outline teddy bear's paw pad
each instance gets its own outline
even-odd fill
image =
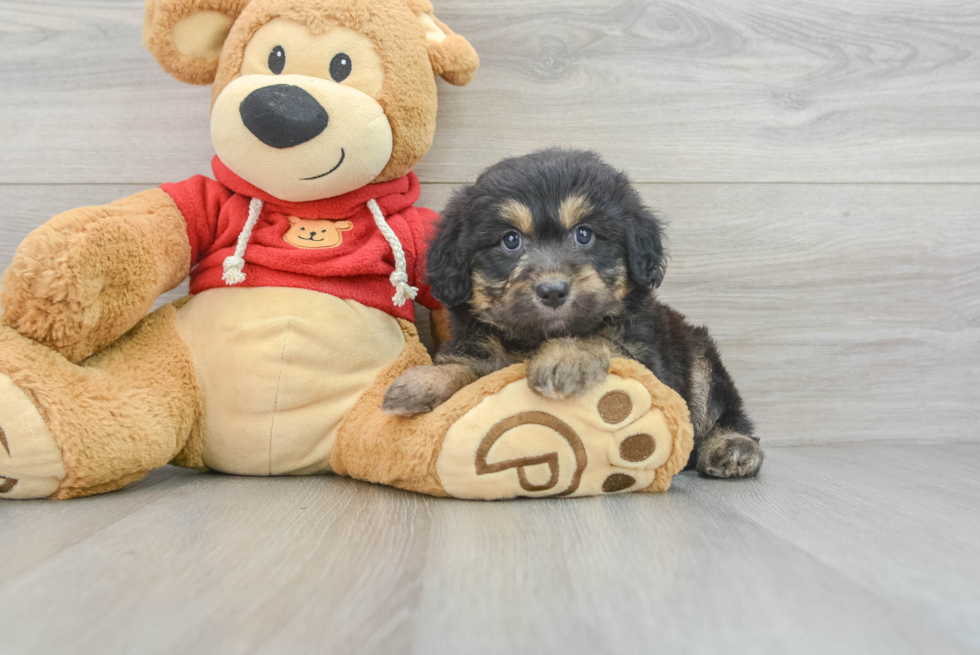
[[[649,392],[637,381],[610,374],[605,382],[592,388],[581,398],[551,399],[532,393],[525,379],[512,383],[474,407],[448,430],[436,465],[437,473],[446,492],[460,498],[497,499],[517,497],[585,496],[640,490],[653,483],[657,469],[666,462],[672,449],[673,437],[661,411],[653,406]]]
[[[25,393],[13,384],[9,377],[0,374],[0,499],[31,499],[48,497],[57,491],[61,480],[66,476],[61,452],[37,409]]]

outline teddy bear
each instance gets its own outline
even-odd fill
[[[432,145],[437,109],[437,76],[458,87],[471,82],[480,61],[471,45],[436,17],[429,0],[147,0],[143,41],[164,70],[181,82],[213,85],[210,119],[214,178],[200,176],[145,191],[104,206],[74,209],[51,219],[23,240],[0,288],[0,499],[75,498],[117,490],[167,464],[256,476],[334,473],[432,495],[479,499],[591,495],[630,491],[664,491],[689,457],[692,432],[684,400],[636,362],[615,359],[606,382],[575,399],[548,399],[530,392],[521,364],[476,381],[430,414],[408,419],[380,411],[385,388],[408,368],[432,364],[414,326],[415,302],[433,311],[433,323],[444,330],[439,303],[425,282],[425,249],[438,215],[416,205],[421,189],[412,169]],[[189,277],[191,295],[149,313],[158,297]]]

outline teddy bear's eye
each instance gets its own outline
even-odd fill
[[[333,57],[330,64],[329,71],[332,79],[336,82],[341,82],[347,78],[351,73],[352,67],[352,63],[350,57],[345,53],[339,53]]]
[[[283,72],[286,60],[286,55],[283,46],[276,46],[270,53],[268,64],[271,72],[277,75],[281,74]]]
[[[301,227],[301,231],[305,231],[306,229],[305,227]]]

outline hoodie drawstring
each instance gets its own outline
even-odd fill
[[[236,285],[245,281],[246,277],[243,271],[245,263],[244,256],[248,241],[262,211],[265,202],[258,198],[252,198],[249,207],[249,215],[246,223],[238,238],[235,253],[224,260],[223,265],[224,272],[222,278],[225,283],[230,286]]]
[[[396,234],[388,224],[376,200],[372,199],[366,202],[376,225],[391,248],[395,259],[395,270],[388,279],[396,291],[392,299],[393,304],[399,308],[409,300],[414,300],[417,296],[419,289],[410,285],[407,270],[407,264],[403,248]],[[235,253],[224,260],[222,280],[230,287],[245,282],[246,276],[243,269],[245,264],[244,255],[252,232],[262,212],[264,202],[258,198],[252,198],[249,207],[249,216],[238,238]]]
[[[372,199],[366,203],[372,214],[376,224],[392,250],[396,265],[395,271],[390,275],[389,280],[396,290],[392,299],[394,306],[401,307],[409,300],[414,300],[418,294],[419,288],[409,285],[409,279],[407,273],[407,264],[403,248],[396,234],[388,224],[376,201]]]

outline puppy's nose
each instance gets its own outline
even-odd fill
[[[315,138],[325,130],[330,119],[326,111],[315,98],[302,88],[284,84],[279,84],[261,88],[254,91],[243,100],[240,106],[240,113],[244,124],[250,132],[266,145],[279,149],[290,148],[307,142]]]
[[[536,293],[541,302],[549,307],[556,308],[564,304],[568,297],[570,290],[570,284],[566,281],[547,281],[540,284],[536,287]]]

